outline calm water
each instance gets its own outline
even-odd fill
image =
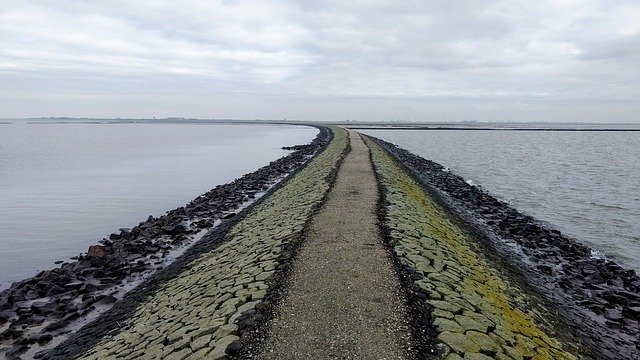
[[[394,143],[420,156],[437,162],[476,184],[523,212],[550,223],[564,233],[588,244],[603,254],[640,271],[640,132],[526,132],[504,131],[451,131],[363,130],[363,132]]]
[[[193,125],[167,124],[28,124],[23,121],[14,121],[9,124],[0,124],[0,289],[7,287],[10,283],[33,275],[39,270],[53,267],[56,260],[64,260],[86,250],[88,246],[122,227],[131,227],[151,214],[155,216],[182,205],[219,184],[229,182],[288,153],[281,146],[307,143],[315,137],[317,130],[313,128],[269,125]]]

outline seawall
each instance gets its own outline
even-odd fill
[[[338,297],[344,306],[380,306],[381,300],[367,295],[349,303],[349,291],[382,292],[367,275],[366,264],[314,283],[313,290],[325,295],[324,285],[339,293],[331,298],[311,297],[293,274],[305,258],[304,272],[316,278],[326,276],[321,267],[340,268],[349,259],[347,251],[336,250],[339,243],[359,253],[376,251],[386,257],[398,286],[401,305],[392,308],[390,316],[400,317],[408,349],[391,349],[398,358],[439,359],[639,359],[640,281],[635,272],[590,256],[590,249],[520,213],[438,165],[378,139],[363,136],[368,150],[355,133],[348,137],[344,129],[333,127],[322,130],[325,137],[312,147],[295,149],[308,152],[290,166],[282,166],[279,175],[290,174],[256,201],[238,213],[221,215],[221,222],[170,265],[154,273],[95,320],[74,333],[60,345],[34,354],[30,346],[40,340],[20,331],[30,317],[40,316],[30,303],[21,302],[8,323],[18,334],[8,357],[56,359],[106,359],[125,358],[148,359],[188,359],[263,358],[278,314],[287,313],[286,298],[295,285],[313,306],[316,319],[325,320],[322,315]],[[364,188],[357,188],[354,178],[362,170],[370,175],[369,187],[379,186],[377,192],[366,191],[369,204],[359,214],[374,210],[364,217],[370,222],[369,235],[348,236],[355,231],[351,203],[364,199]],[[207,206],[218,198],[201,198],[169,217],[197,214],[218,214]],[[350,320],[350,330],[365,336],[375,312],[359,311]],[[74,263],[88,262],[92,279],[101,268],[101,256],[87,254]],[[254,194],[251,186],[224,189],[224,200]],[[119,243],[138,243],[131,229],[115,235],[111,247]],[[304,341],[297,341],[295,352],[285,351],[286,358],[309,358]],[[312,247],[302,248],[312,243],[332,256],[308,261]],[[96,299],[87,309],[103,298],[72,287],[74,296]],[[40,288],[28,279],[23,284],[40,296]],[[278,336],[285,343],[295,337],[282,330]],[[342,276],[354,284],[347,286],[333,280]],[[351,176],[351,180],[335,183],[340,174]],[[148,223],[162,232],[166,224]],[[71,300],[56,294],[54,303]],[[50,331],[65,331],[64,319],[56,318],[64,326]],[[329,353],[347,357],[333,347]],[[358,140],[357,152],[349,144]],[[139,225],[139,231],[148,229],[144,222]],[[104,244],[102,250],[115,251]],[[82,309],[72,312],[82,317]],[[22,297],[29,291],[19,290]]]
[[[268,165],[227,184],[221,185],[198,197],[186,205],[170,211],[158,218],[150,217],[132,228],[121,230],[104,239],[100,245],[91,246],[88,251],[54,269],[43,271],[31,278],[15,283],[0,294],[0,356],[31,358],[40,350],[54,346],[82,325],[113,305],[129,287],[163,268],[216,225],[237,222],[238,213],[246,204],[259,201],[274,191],[273,185],[287,176],[291,177],[307,163],[311,157],[321,152],[331,140],[333,135],[328,128],[319,127],[319,134],[311,143],[295,147],[292,153],[274,161]],[[186,252],[185,257],[191,257],[212,242],[205,239]]]
[[[639,333],[640,280],[633,270],[625,269],[613,262],[592,257],[589,248],[563,236],[559,231],[547,227],[531,217],[524,215],[476,187],[469,185],[460,177],[445,170],[441,165],[421,158],[382,140],[370,138],[369,142],[385,193],[382,222],[392,243],[401,266],[421,278],[427,278],[426,283],[416,282],[418,289],[424,291],[438,339],[451,335],[446,331],[452,317],[435,306],[454,303],[448,296],[461,300],[462,311],[485,312],[480,305],[504,291],[504,305],[491,300],[491,307],[503,308],[502,314],[518,314],[519,321],[532,321],[524,328],[535,329],[533,325],[557,339],[557,343],[542,341],[557,350],[559,345],[569,353],[595,359],[628,359],[640,357]],[[443,274],[447,285],[439,288],[437,282],[429,281],[430,275],[439,279]],[[551,358],[563,356],[540,349],[539,356]],[[516,321],[512,318],[492,322],[497,325]],[[426,222],[424,232],[419,231],[420,222]],[[414,218],[407,218],[407,211],[413,211]],[[398,196],[400,186],[406,195]],[[454,269],[450,275],[447,279],[447,269]],[[526,337],[538,337],[520,332]],[[467,293],[471,288],[471,298]],[[532,354],[521,352],[523,356]]]

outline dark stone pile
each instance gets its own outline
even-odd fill
[[[86,253],[73,258],[71,262],[62,262],[59,268],[43,271],[31,278],[17,282],[0,294],[0,344],[8,346],[9,350],[5,355],[9,358],[19,355],[35,344],[45,345],[64,330],[71,322],[94,311],[97,306],[110,304],[116,301],[116,297],[104,293],[134,275],[144,273],[158,268],[171,249],[183,244],[189,235],[213,226],[216,220],[235,216],[233,210],[269,188],[274,182],[290,173],[304,163],[330,140],[330,132],[325,128],[320,128],[320,133],[311,143],[295,147],[294,152],[230,183],[218,186],[182,207],[170,211],[156,219],[152,216],[130,229],[123,228],[101,241],[101,245],[91,245]],[[33,331],[37,327],[43,327],[38,331]]]
[[[474,232],[483,240],[489,249],[496,253],[499,260],[521,275],[526,283],[539,292],[555,307],[559,309],[563,326],[570,328],[585,348],[586,353],[600,359],[623,359],[640,358],[640,279],[634,270],[625,269],[614,262],[594,257],[590,248],[567,237],[531,217],[521,213],[477,187],[470,185],[461,177],[445,170],[443,166],[415,155],[390,143],[374,138],[377,143],[387,150],[420,182],[425,186]]]

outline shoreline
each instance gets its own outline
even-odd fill
[[[588,354],[603,359],[633,358],[640,355],[640,277],[631,269],[626,269],[613,261],[594,258],[589,247],[564,236],[560,232],[528,215],[524,215],[484,191],[465,182],[462,177],[445,171],[443,166],[415,155],[386,141],[369,136],[371,140],[384,149],[419,183],[448,211],[448,215],[468,229],[482,244],[488,256],[493,257],[495,262],[500,263],[520,282],[555,309],[559,316],[554,326],[576,334],[573,340],[585,348]]]
[[[120,232],[102,240],[100,245],[91,245],[87,251],[54,269],[42,271],[33,277],[16,282],[0,293],[0,353],[7,351],[9,358],[13,351],[17,355],[32,349],[44,350],[57,343],[70,331],[107,310],[125,294],[150,277],[196,244],[204,234],[235,217],[237,212],[243,212],[249,204],[258,202],[278,184],[284,182],[330,142],[331,135],[325,127],[316,127],[320,132],[309,144],[292,147],[292,152],[251,173],[246,174],[230,183],[220,185],[194,199],[184,206],[168,211],[165,215],[155,218],[151,216],[131,229],[121,227]]]

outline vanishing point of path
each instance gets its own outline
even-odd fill
[[[357,133],[349,131],[351,150],[340,167],[336,181],[320,211],[313,218],[305,241],[293,266],[288,290],[277,309],[261,357],[273,359],[332,358],[388,359],[404,358],[410,345],[410,332],[405,319],[406,313],[400,285],[379,234],[376,212],[379,193],[370,158],[369,150]]]

